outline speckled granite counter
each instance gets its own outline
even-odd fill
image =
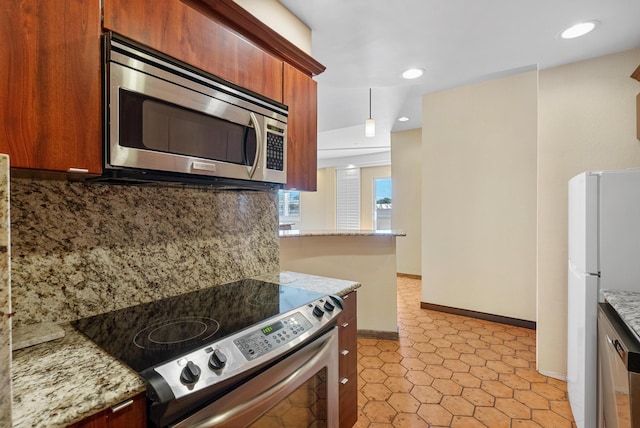
[[[601,290],[601,294],[606,300],[616,311],[622,319],[630,328],[635,334],[637,339],[640,340],[640,292],[616,290]]]
[[[63,338],[14,352],[13,357],[13,428],[40,427],[63,427],[123,401],[145,390],[145,383],[138,375],[113,358],[79,333],[69,324],[62,324],[66,334]]]
[[[342,296],[362,286],[359,282],[325,277],[301,273],[284,271],[283,272],[264,275],[256,278],[264,281],[273,283],[312,290],[325,294]]]
[[[406,232],[402,230],[280,230],[279,233],[280,238],[293,237],[329,236],[406,236]]]
[[[65,331],[65,337],[56,340],[13,352],[13,428],[42,427],[63,427],[117,404],[145,390],[145,383],[137,374],[110,356],[92,342],[79,333],[69,324],[61,324]],[[326,294],[343,295],[361,286],[356,282],[289,272],[262,275],[258,278],[266,281],[319,291]]]

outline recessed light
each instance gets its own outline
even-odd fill
[[[409,121],[409,118],[405,116],[403,116],[399,118],[398,117],[398,121],[403,122]]]
[[[578,23],[572,26],[565,30],[560,34],[561,38],[566,39],[571,39],[583,36],[592,31],[597,25],[599,21],[589,21],[585,22]]]
[[[402,73],[402,77],[406,79],[415,79],[420,77],[424,74],[425,70],[421,68],[412,68],[408,69]]]

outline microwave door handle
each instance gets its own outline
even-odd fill
[[[253,176],[257,168],[259,161],[261,158],[262,152],[261,154],[262,140],[260,124],[255,114],[252,111],[250,114],[250,119],[255,131],[256,137],[256,151],[254,160],[252,166],[248,168],[248,172],[249,178],[253,178]],[[247,143],[245,139],[245,146]]]

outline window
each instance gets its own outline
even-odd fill
[[[279,202],[278,200],[279,210],[279,214],[280,220],[300,220],[300,191],[290,191],[280,190],[278,194]]]
[[[360,229],[360,168],[336,169],[336,223],[337,229]]]
[[[391,230],[392,204],[392,182],[390,177],[384,178],[376,178],[374,182],[375,201],[374,212],[374,224],[375,230]]]

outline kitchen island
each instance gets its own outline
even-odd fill
[[[355,281],[361,283],[362,287],[358,292],[358,309],[357,313],[358,335],[394,339],[398,338],[397,322],[396,257],[396,236],[407,236],[404,231],[394,230],[288,230],[279,232],[280,240],[280,267],[284,270]]]
[[[45,426],[50,427],[65,427],[118,404],[145,391],[145,382],[136,373],[104,351],[84,336],[76,331],[69,323],[61,324],[66,334],[62,338],[13,352],[13,428],[20,428]],[[357,282],[318,277],[290,272],[283,272],[269,275],[263,275],[259,279],[290,286],[314,290],[327,294],[346,295],[360,286]]]

